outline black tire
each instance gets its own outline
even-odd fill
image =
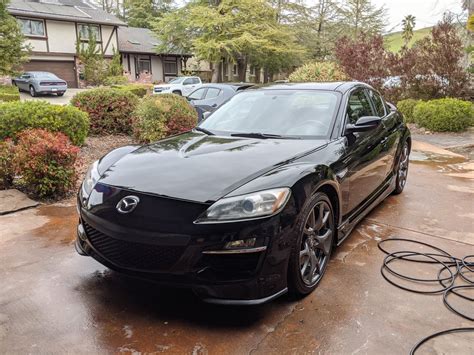
[[[291,250],[288,271],[288,286],[290,294],[297,297],[302,297],[312,292],[319,284],[328,266],[336,235],[335,222],[333,208],[330,200],[325,193],[318,192],[307,200],[301,212],[295,229],[296,233],[294,243]],[[324,237],[327,233],[331,233],[329,237]],[[309,226],[314,225],[315,229]],[[320,225],[320,230],[316,227]],[[312,263],[316,263],[314,268]],[[311,220],[315,221],[312,225]]]
[[[36,97],[37,95],[35,88],[31,85],[30,84],[29,90],[30,94],[32,97]]]
[[[61,93],[57,93],[57,96],[63,96],[64,94],[64,92],[59,92]]]
[[[174,90],[176,91],[172,91],[172,93],[177,95],[182,96],[182,92],[179,90]]]
[[[396,186],[393,192],[394,196],[402,193],[406,184],[407,176],[408,176],[409,160],[410,149],[409,144],[406,140],[402,147],[398,164],[397,163],[397,168],[395,172],[396,176]]]

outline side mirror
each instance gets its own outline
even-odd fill
[[[211,114],[213,112],[207,111],[205,112],[203,112],[202,116],[202,120],[204,120],[208,118]]]
[[[364,116],[359,118],[355,124],[350,124],[346,125],[345,133],[347,134],[348,133],[361,132],[373,130],[379,126],[381,122],[381,118],[377,116]]]

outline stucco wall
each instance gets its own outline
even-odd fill
[[[45,40],[44,40],[28,38],[25,40],[26,44],[27,44],[31,47],[32,51],[39,52],[47,52],[47,45]]]
[[[116,51],[118,48],[117,37],[114,31],[113,35],[112,33],[114,28],[115,27],[111,26],[101,25],[103,47],[105,51],[104,55],[112,55],[113,53],[114,47]],[[108,40],[109,42],[109,37],[110,39],[110,42],[107,48],[105,48],[107,45]],[[111,35],[112,35],[112,38],[110,38]]]
[[[152,63],[152,78],[154,82],[162,82],[163,80],[163,68],[161,58],[157,56],[152,56],[151,65]]]
[[[50,52],[67,53],[76,53],[76,33],[75,24],[71,22],[55,21],[47,20],[46,23],[48,35],[49,50]]]

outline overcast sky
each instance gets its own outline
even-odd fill
[[[387,24],[386,31],[388,31],[395,27],[394,31],[401,30],[401,22],[404,17],[409,14],[416,16],[416,29],[427,27],[434,25],[442,18],[444,12],[449,11],[459,14],[462,12],[461,4],[462,0],[372,0],[372,3],[377,6],[385,5],[389,12],[389,20]]]

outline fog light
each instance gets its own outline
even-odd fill
[[[87,235],[86,237],[85,231],[81,223],[79,223],[77,227],[77,232],[78,236],[82,241],[86,241],[87,239]]]
[[[224,247],[224,249],[230,249],[247,248],[251,248],[255,246],[256,242],[256,238],[250,238],[248,239],[231,241],[226,243]]]

